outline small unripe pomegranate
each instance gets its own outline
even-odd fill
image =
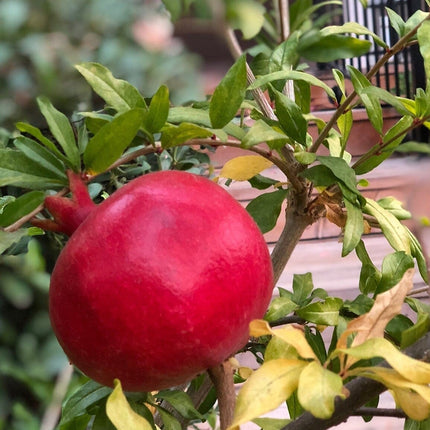
[[[111,386],[115,378],[120,379],[124,389],[130,391],[151,391],[178,385],[189,380],[197,374],[222,362],[246,344],[250,321],[263,316],[271,298],[273,282],[271,261],[264,238],[248,213],[222,188],[208,179],[180,171],[167,171],[147,174],[128,183],[99,205],[92,204],[78,174],[69,173],[70,189],[76,192],[72,200],[56,197],[47,199],[46,205],[54,214],[53,228],[72,234],[56,263],[51,280],[49,300],[51,322],[59,342],[72,363],[88,376],[102,384]],[[73,206],[77,212],[72,216],[69,209]]]

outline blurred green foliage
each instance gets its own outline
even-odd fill
[[[173,28],[168,16],[164,13],[159,1],[125,0],[76,0],[72,2],[49,0],[1,0],[0,5],[0,127],[11,128],[16,121],[23,120],[38,124],[41,118],[35,102],[36,96],[45,95],[62,111],[69,115],[76,110],[91,110],[100,107],[86,84],[72,66],[85,61],[97,61],[107,66],[114,74],[132,83],[146,96],[150,97],[162,83],[169,87],[172,102],[176,104],[203,97],[198,75],[199,57],[186,51],[180,41],[172,36]]]

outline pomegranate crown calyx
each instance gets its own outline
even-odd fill
[[[32,224],[48,231],[62,232],[70,237],[74,232],[96,206],[89,195],[88,190],[81,173],[76,173],[70,170],[66,171],[69,182],[69,187],[71,194],[71,198],[56,196],[47,196],[44,203],[45,207],[53,216],[53,220],[46,219],[44,220],[36,219],[32,220]]]

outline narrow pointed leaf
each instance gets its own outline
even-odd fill
[[[169,107],[169,91],[167,87],[163,85],[157,91],[152,98],[149,107],[148,111],[144,114],[143,126],[145,130],[151,133],[155,133],[159,132],[166,122],[168,117]]]
[[[430,364],[410,357],[398,350],[394,345],[384,338],[373,338],[368,340],[364,343],[358,346],[346,349],[338,350],[344,353],[352,356],[358,359],[370,359],[376,357],[380,357],[387,361],[393,369],[394,369],[407,380],[419,384],[430,384]]]
[[[426,20],[418,29],[417,34],[419,45],[420,52],[424,60],[424,66],[427,79],[430,79],[430,21]]]
[[[306,146],[307,122],[299,106],[287,96],[275,90],[275,98],[276,114],[282,128],[288,136],[304,146]]]
[[[392,247],[397,251],[403,251],[409,254],[411,253],[410,238],[406,229],[394,215],[385,209],[381,207],[378,203],[367,197],[364,212],[375,217],[379,224],[384,235]]]
[[[349,254],[353,250],[355,249],[360,242],[364,229],[362,209],[351,203],[346,199],[344,199],[344,203],[347,211],[347,217],[343,237],[342,255],[343,257]]]
[[[0,215],[0,226],[3,227],[9,226],[22,217],[26,215],[32,211],[36,208],[43,202],[45,197],[45,193],[41,191],[31,191],[17,198],[6,206],[3,210]]]
[[[194,124],[185,122],[177,126],[167,124],[162,130],[161,142],[163,149],[171,148],[180,145],[185,142],[192,139],[199,138],[207,138],[212,136],[212,131]]]
[[[247,84],[246,67],[246,62],[244,54],[235,63],[229,70],[216,88],[212,97],[209,110],[209,114],[212,126],[215,128],[222,128],[235,117],[245,96]]]
[[[104,125],[95,136],[90,139],[84,153],[84,161],[86,168],[94,173],[100,173],[106,169],[121,156],[125,149],[129,146],[136,135],[141,125],[142,121],[143,110],[138,108],[127,111],[117,116],[110,122]]]
[[[334,326],[338,323],[339,313],[340,308],[342,307],[343,301],[337,298],[329,297],[323,302],[317,302],[309,304],[303,307],[296,311],[296,314],[301,317],[310,322],[317,324]]]
[[[257,120],[242,139],[242,147],[247,148],[257,145],[261,143],[266,142],[270,148],[274,149],[283,147],[288,140],[288,137],[284,134],[276,130],[269,125],[263,120]]]
[[[57,110],[47,98],[43,97],[39,97],[37,100],[40,110],[47,122],[50,130],[52,134],[62,148],[68,160],[71,167],[76,171],[78,171],[80,166],[80,154],[77,146],[73,129],[68,118],[64,114]]]
[[[146,104],[144,99],[136,88],[129,83],[120,79],[116,79],[108,69],[100,64],[91,62],[83,63],[75,66],[78,71],[82,74],[92,88],[101,98],[105,100],[108,105],[119,112],[123,112],[133,108],[146,108]]]

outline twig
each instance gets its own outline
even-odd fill
[[[236,394],[235,396],[235,389],[233,375],[233,369],[229,359],[220,364],[208,370],[209,375],[215,387],[217,395],[220,418],[220,426],[221,430],[225,430],[230,426],[233,421]]]
[[[407,417],[405,413],[401,410],[397,409],[381,408],[361,407],[363,408],[360,408],[351,415],[356,416],[371,416],[386,417],[405,418]]]
[[[63,369],[58,376],[53,392],[53,396],[51,401],[46,410],[42,418],[40,430],[54,430],[58,422],[61,413],[62,403],[65,396],[73,374],[73,366],[68,364],[63,368]]]

